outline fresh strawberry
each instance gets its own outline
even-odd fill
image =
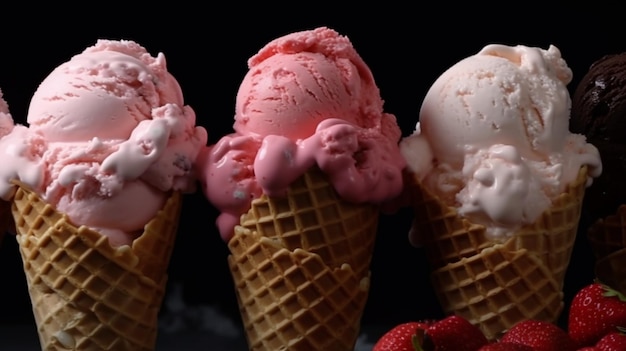
[[[481,347],[487,344],[488,341],[480,329],[472,324],[464,318],[457,316],[449,316],[439,320],[433,320],[417,322],[409,322],[401,324],[393,328],[382,336],[373,347],[372,351],[477,351]]]
[[[626,297],[615,290],[596,282],[584,287],[576,294],[572,300],[568,317],[568,332],[571,338],[581,347],[594,345],[604,336],[610,333],[618,330],[618,327],[626,327]]]
[[[424,331],[428,326],[429,322],[407,322],[398,325],[387,332],[378,340],[374,346],[372,351],[413,351],[420,350],[415,344],[422,342],[416,338],[423,338]]]
[[[524,344],[509,342],[503,342],[499,341],[497,342],[493,342],[488,344],[481,347],[478,351],[534,351],[533,347]]]
[[[451,315],[433,323],[427,328],[424,339],[423,346],[423,350],[450,351],[476,351],[488,343],[487,338],[478,327],[472,324],[467,320],[462,317],[455,315]]]
[[[531,319],[522,321],[515,324],[507,331],[504,334],[500,340],[502,342],[509,342],[525,344],[534,348],[534,351],[552,351],[556,350],[563,351],[574,351],[577,349],[575,344],[566,331],[554,324],[549,322]]]
[[[595,349],[599,351],[626,351],[626,334],[618,332],[611,332],[600,339],[595,345]]]

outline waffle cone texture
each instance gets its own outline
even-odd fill
[[[228,260],[232,275],[249,349],[259,351],[300,350],[353,351],[359,334],[361,317],[368,297],[370,273],[369,269],[377,230],[379,211],[377,206],[369,204],[354,204],[341,200],[320,169],[315,168],[308,171],[290,186],[285,197],[269,197],[264,195],[252,202],[251,209],[241,217],[241,221],[228,245],[230,252]]]
[[[626,205],[621,205],[618,209],[615,214],[600,219],[590,226],[587,232],[588,239],[595,258],[595,274],[597,279],[601,282],[625,294],[626,294]]]
[[[145,226],[142,235],[133,242],[132,246],[112,247],[106,237],[84,226],[76,227],[64,214],[57,211],[27,187],[19,186],[13,200],[12,212],[16,226],[18,243],[42,350],[46,351],[67,350],[89,350],[154,351],[157,335],[158,315],[165,291],[167,272],[179,220],[181,203],[181,194],[177,192],[172,193],[162,210]]]
[[[569,264],[578,227],[587,178],[587,168],[582,167],[575,181],[568,185],[566,191],[554,200],[551,206],[533,223],[520,228],[507,239],[500,242],[487,238],[485,227],[472,222],[458,214],[455,208],[448,206],[422,186],[411,174],[406,174],[413,202],[414,214],[413,230],[417,232],[431,266],[431,278],[435,292],[445,314],[458,314],[480,328],[488,339],[495,340],[516,323],[528,319],[538,319],[555,323],[563,310],[563,286],[565,274]]]

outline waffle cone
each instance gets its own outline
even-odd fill
[[[595,265],[595,274],[598,280],[626,294],[626,205],[622,205],[618,209],[615,214],[598,220],[587,230],[587,237],[596,260]]]
[[[433,271],[431,276],[435,292],[446,314],[458,314],[479,327],[488,339],[495,340],[517,322],[528,319],[536,319],[555,322],[563,309],[563,292],[553,275],[537,256],[524,249],[513,251],[501,244],[497,244],[483,250],[480,254],[464,258],[454,263],[450,263]]]
[[[228,244],[230,251],[229,262],[250,350],[353,350],[360,330],[360,321],[369,291],[370,264],[378,225],[378,207],[373,205],[349,203],[341,200],[322,172],[316,168],[307,172],[290,186],[285,197],[269,197],[265,195],[253,200],[251,208],[241,219],[241,225],[235,228],[235,234]]]
[[[165,290],[168,267],[180,214],[181,196],[178,192],[172,193],[162,210],[145,226],[142,235],[129,246],[113,248],[106,237],[84,226],[77,227],[70,222],[66,215],[59,212],[26,187],[19,186],[13,201],[12,211],[16,226],[17,238],[42,350],[93,350],[154,351],[157,333],[157,320]]]
[[[432,278],[436,293],[444,311],[448,313],[458,313],[480,327],[488,338],[494,339],[517,322],[526,319],[539,319],[556,323],[563,307],[563,281],[570,260],[577,231],[587,178],[587,168],[582,167],[577,178],[534,223],[522,227],[505,240],[498,242],[487,237],[485,226],[474,223],[459,215],[454,208],[448,206],[413,179],[410,184],[415,216],[413,229],[420,234],[420,243],[424,247],[433,271]]]

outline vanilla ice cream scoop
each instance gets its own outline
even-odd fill
[[[551,204],[552,199],[563,192],[567,184],[575,180],[581,167],[588,166],[589,182],[601,172],[601,163],[597,149],[586,142],[584,136],[569,132],[570,97],[567,87],[572,78],[572,72],[555,46],[544,49],[520,45],[512,46],[493,44],[485,47],[476,54],[463,59],[444,72],[429,89],[423,101],[415,133],[401,141],[401,149],[409,168],[428,188],[451,206],[457,208],[460,214],[486,226],[488,233],[499,236],[534,220]]]
[[[568,132],[570,99],[566,86],[572,79],[572,73],[555,46],[550,46],[548,50],[523,46],[513,47],[495,44],[486,46],[477,54],[462,60],[443,73],[434,83],[424,99],[420,114],[420,123],[423,134],[428,138],[440,162],[455,163],[462,162],[468,148],[479,149],[497,143],[514,144],[525,157],[539,158],[546,154],[563,148]]]

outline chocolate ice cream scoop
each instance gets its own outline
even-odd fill
[[[586,135],[588,141],[597,147],[601,155],[603,167],[602,175],[594,180],[593,185],[587,189],[585,196],[585,212],[594,220],[611,214],[615,214],[619,205],[626,203],[626,52],[618,54],[607,55],[594,62],[578,84],[572,98],[572,105],[570,125],[572,132]]]

